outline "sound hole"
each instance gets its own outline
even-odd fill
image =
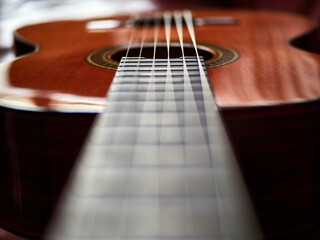
[[[240,57],[239,53],[235,50],[226,46],[219,45],[213,44],[198,44],[198,54],[204,58],[205,62],[207,68],[214,68],[223,66],[231,63],[235,61]],[[99,67],[112,70],[117,70],[118,65],[122,57],[126,56],[127,52],[128,45],[119,45],[121,46],[116,46],[98,49],[90,53],[86,56],[86,61],[90,64]],[[157,44],[156,53],[155,57],[158,59],[165,59],[168,57],[168,53],[167,46],[165,42],[161,42]],[[179,43],[174,42],[171,43],[169,48],[170,58],[178,58],[182,56],[182,51]],[[154,50],[153,43],[145,43],[141,52],[141,57],[152,59],[154,54]],[[133,43],[128,54],[129,57],[140,57],[140,43]],[[184,56],[196,56],[196,53],[192,43],[184,43]]]
[[[182,51],[180,46],[177,46],[171,45],[169,49],[169,52],[170,58],[178,58],[183,56]],[[166,46],[161,46],[161,45],[156,48],[156,52],[155,57],[157,59],[166,59],[168,56],[168,51]],[[203,56],[205,61],[214,58],[216,55],[216,53],[212,51],[209,52],[208,50],[204,49],[198,48],[198,52],[200,56]],[[154,48],[150,46],[145,46],[141,52],[141,57],[152,59],[154,54]],[[121,58],[125,56],[126,56],[127,49],[123,49],[119,51],[112,54],[111,55],[111,59],[115,61],[120,62]],[[184,49],[184,55],[187,56],[196,56],[196,52],[195,49],[187,45]],[[134,47],[128,52],[128,57],[136,57],[140,56],[140,48],[138,47]]]

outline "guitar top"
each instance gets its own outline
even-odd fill
[[[196,23],[195,31],[199,49],[203,50],[210,80],[212,84],[218,107],[260,106],[308,101],[318,99],[320,94],[319,72],[320,56],[294,47],[290,44],[291,40],[315,28],[315,24],[310,20],[294,15],[269,12],[239,11],[222,10],[194,11],[193,15]],[[84,112],[90,112],[101,111],[101,105],[114,76],[116,68],[120,60],[118,55],[124,55],[132,30],[128,25],[129,16],[104,18],[106,26],[94,27],[97,22],[93,20],[77,21],[66,21],[47,23],[24,27],[16,31],[17,49],[23,54],[25,45],[32,43],[37,51],[27,56],[9,63],[1,64],[1,82],[0,105],[14,108],[35,110],[46,109],[53,109],[61,111]],[[212,17],[218,18],[224,16],[234,17],[235,23],[212,23]],[[166,43],[165,28],[161,25],[159,35],[159,42]],[[136,30],[136,38],[132,41],[139,44],[143,28],[139,26]],[[176,31],[172,30],[170,38],[172,44],[180,42]],[[154,37],[150,30],[144,41],[152,43]],[[190,36],[185,36],[185,42],[191,42]]]

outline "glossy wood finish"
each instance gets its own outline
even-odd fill
[[[289,39],[312,29],[315,25],[312,21],[293,15],[265,12],[258,13],[249,11],[217,11],[195,12],[195,15],[231,15],[239,18],[239,25],[231,26],[205,26],[195,28],[199,42],[217,43],[232,47],[239,51],[242,57],[235,63],[209,71],[219,105],[224,108],[223,115],[238,156],[250,192],[265,234],[270,238],[291,238],[318,227],[320,220],[318,203],[319,197],[319,109],[319,74],[320,56],[293,47],[288,44]],[[0,168],[2,172],[1,183],[6,197],[1,199],[1,225],[20,234],[35,237],[41,236],[63,184],[74,161],[91,123],[92,115],[81,114],[73,115],[45,112],[39,113],[1,108],[1,157]],[[92,51],[107,46],[127,43],[131,29],[119,28],[103,32],[89,33],[85,30],[86,21],[68,21],[43,24],[23,28],[17,31],[18,39],[22,36],[38,44],[41,48],[38,52],[12,62],[1,65],[1,85],[0,103],[4,106],[28,110],[99,111],[104,96],[107,91],[115,72],[90,65],[84,61],[85,56]],[[21,187],[16,179],[17,175],[14,158],[23,172]],[[305,103],[289,105],[285,103],[300,101]],[[244,106],[256,106],[252,108],[231,108]],[[14,139],[15,145],[10,145],[10,139]],[[49,190],[47,183],[55,188]],[[284,105],[271,107],[279,103]],[[173,40],[178,37],[173,33]],[[8,84],[3,88],[4,81]]]
[[[294,15],[266,12],[236,11],[202,11],[194,12],[194,16],[234,16],[239,20],[239,24],[230,26],[204,26],[195,28],[198,42],[205,42],[225,45],[233,48],[240,52],[241,60],[227,66],[209,70],[209,74],[215,91],[217,102],[221,107],[231,107],[278,104],[292,102],[306,101],[317,98],[320,94],[319,71],[320,56],[294,48],[287,41],[310,30],[315,26],[312,21]],[[17,31],[17,37],[23,37],[40,45],[40,51],[26,57],[17,60],[2,69],[2,75],[6,77],[7,84],[14,89],[1,94],[0,102],[4,105],[15,104],[19,103],[43,107],[63,109],[63,105],[72,106],[76,103],[81,106],[100,105],[99,98],[104,97],[114,75],[114,71],[93,67],[84,61],[85,56],[94,50],[107,46],[111,46],[128,43],[131,29],[125,28],[118,28],[95,33],[86,31],[86,21],[68,21],[42,24],[23,28]],[[172,30],[172,41],[179,41],[176,32]],[[147,39],[151,41],[154,34],[150,31]],[[159,39],[165,40],[163,29]],[[64,101],[61,100],[62,95],[55,95],[64,93]],[[137,36],[141,35],[141,30],[138,30]],[[81,97],[91,97],[85,100]],[[135,41],[139,42],[139,36]]]
[[[46,225],[49,220],[57,200],[89,129],[94,118],[94,114],[70,114],[21,111],[5,108],[0,108],[0,190],[0,226],[5,229],[29,238],[39,238],[45,230]]]
[[[313,102],[273,107],[260,107],[223,111],[222,114],[235,150],[237,154],[237,158],[241,168],[261,224],[262,228],[268,239],[319,239],[320,210],[319,206],[320,194],[320,167],[319,163],[320,155],[320,104],[318,100]]]

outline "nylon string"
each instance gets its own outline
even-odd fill
[[[211,89],[209,85],[208,80],[201,62],[197,47],[192,14],[190,10],[183,11],[183,16],[186,23],[189,34],[192,40],[192,42],[195,51],[198,64],[200,77],[202,88],[202,90],[207,89]],[[212,170],[217,197],[217,210],[219,222],[219,227],[223,236],[226,236],[225,224],[223,223],[226,219],[223,219],[224,214],[223,213],[223,205],[219,188],[217,180],[217,170],[214,163],[213,153],[213,149],[211,146],[214,136],[210,133],[208,128],[209,135],[208,133],[208,145],[210,153],[210,157],[212,164]],[[207,124],[214,121],[216,119],[209,119],[207,112],[212,111],[212,106],[208,103],[215,104],[213,97],[211,92],[209,93],[203,93],[204,109]],[[213,109],[214,112],[218,109]]]
[[[137,126],[135,132],[134,140],[132,150],[130,161],[126,175],[125,193],[124,196],[122,208],[121,213],[120,222],[118,230],[118,237],[120,237],[121,238],[125,236],[127,227],[126,224],[127,221],[126,214],[128,212],[129,204],[128,205],[129,198],[130,186],[130,182],[134,177],[134,173],[132,165],[137,143],[136,143],[138,136],[139,138],[139,132],[140,128],[141,127]],[[147,36],[150,23],[150,20],[146,19],[143,20],[143,25],[142,32],[140,38],[140,46],[139,55],[137,61],[137,67],[135,70],[135,74],[134,72],[135,77],[132,78],[137,80],[135,87],[136,85],[136,88],[139,80],[139,70],[141,66],[140,64],[145,42]],[[133,41],[134,37],[130,40],[131,43],[129,44],[127,53],[129,53],[131,44],[132,44],[131,40]],[[125,63],[128,56],[127,54],[126,56]],[[141,113],[140,118],[141,119],[142,115]],[[136,91],[137,93],[137,87],[136,89],[135,93]]]
[[[100,117],[102,119],[115,110],[117,116],[111,125],[107,125],[104,133],[111,133],[101,140],[99,134],[104,124],[95,128],[96,136],[92,140],[92,146],[96,146],[102,143],[106,144],[108,157],[103,157],[95,163],[92,156],[82,158],[83,169],[87,165],[96,165],[99,172],[99,163],[106,163],[110,159],[110,165],[106,165],[108,170],[103,169],[108,176],[104,176],[106,180],[112,180],[99,186],[99,176],[89,176],[97,182],[98,192],[103,188],[110,188],[110,191],[102,191],[101,198],[105,197],[103,204],[108,205],[104,210],[112,215],[102,215],[105,214],[98,211],[104,208],[92,207],[92,198],[84,198],[80,201],[81,210],[83,214],[83,219],[75,218],[71,223],[76,222],[74,229],[76,229],[75,234],[82,232],[84,237],[90,232],[93,236],[97,236],[94,230],[97,229],[102,232],[106,229],[110,230],[113,239],[129,239],[131,232],[137,240],[141,233],[152,234],[154,239],[171,236],[169,231],[163,228],[161,220],[168,220],[168,214],[161,218],[162,211],[167,212],[173,205],[168,204],[168,199],[161,199],[160,181],[160,177],[166,177],[165,172],[166,168],[161,168],[161,164],[174,172],[176,178],[172,180],[173,185],[176,179],[179,184],[179,178],[183,179],[182,186],[183,190],[182,195],[174,195],[175,201],[183,204],[183,210],[176,209],[181,215],[181,225],[186,227],[179,232],[180,235],[189,239],[196,237],[198,229],[196,218],[192,213],[197,210],[198,205],[193,205],[194,183],[198,186],[204,186],[190,178],[190,170],[198,171],[197,166],[188,165],[187,147],[194,142],[187,142],[186,130],[191,122],[197,126],[209,131],[209,127],[205,124],[201,123],[200,111],[198,109],[196,93],[193,91],[194,87],[191,82],[193,76],[192,71],[193,67],[188,68],[187,60],[185,54],[183,29],[183,19],[185,22],[195,50],[199,71],[200,79],[203,91],[201,95],[203,96],[199,104],[204,104],[204,111],[206,122],[215,124],[215,119],[210,118],[211,114],[215,109],[213,108],[214,102],[206,74],[201,62],[197,48],[191,11],[177,11],[172,14],[171,12],[164,12],[162,16],[164,21],[164,27],[167,52],[167,66],[165,78],[164,96],[160,112],[157,107],[162,103],[156,99],[158,88],[156,71],[162,71],[156,68],[157,61],[156,60],[158,42],[160,30],[160,18],[156,18],[155,25],[152,26],[154,31],[152,64],[150,76],[147,77],[148,81],[141,77],[145,70],[149,72],[146,62],[151,62],[142,58],[150,24],[150,20],[144,20],[142,29],[137,29],[135,26],[137,22],[138,14],[134,16],[133,28],[131,32],[127,50],[125,57],[124,62],[118,70],[112,86],[116,89],[130,89],[119,93],[117,91],[110,91],[109,96],[110,102],[108,102],[104,111],[105,115]],[[170,51],[172,24],[174,20],[178,36],[182,54],[182,60],[183,70],[179,65],[179,60],[174,63],[170,56]],[[206,138],[205,134],[199,129],[200,133],[196,132],[197,136],[197,144],[201,145],[203,143],[204,147],[199,150],[206,149],[205,143],[211,154],[210,158],[213,176],[213,180],[217,178],[213,166],[212,151],[213,135],[209,133],[206,141],[201,140]],[[136,208],[133,204],[137,204],[138,208],[142,205],[148,212],[148,216],[152,216],[154,220],[150,221],[153,225],[149,228],[148,222],[144,222],[142,227],[140,222],[144,214],[136,216],[138,225],[134,224],[130,226],[130,222]],[[176,78],[173,71],[183,71],[183,82],[182,90],[184,95],[179,100],[183,100],[182,107],[183,117],[179,121],[178,102],[178,96],[175,81],[181,82],[180,76]],[[136,61],[128,58],[130,50],[133,45],[134,40],[139,40],[140,44],[139,57]],[[220,221],[222,214],[222,204],[216,179],[210,189],[216,189],[220,230],[223,233]],[[147,126],[143,129],[145,123],[143,120],[145,116],[150,116],[150,113],[154,117],[160,118],[156,120],[156,124],[161,126]],[[163,154],[167,148],[160,148],[169,146],[174,147],[175,151],[172,158],[160,158],[160,154]],[[131,120],[126,113],[128,109],[132,110],[135,121],[133,125],[128,126],[122,120]],[[140,141],[140,136],[148,138],[148,134],[156,134],[157,138],[155,142]],[[77,174],[80,181],[76,182],[75,188],[82,187],[81,176],[89,171],[80,170]],[[143,188],[138,188],[132,183],[140,177],[139,172],[145,179],[142,180]],[[117,163],[121,158],[123,150],[128,157],[124,165]],[[186,116],[189,112],[185,109],[196,115],[196,120],[193,119],[189,122]],[[106,222],[100,222],[106,225],[95,227],[95,223],[99,224],[98,217],[104,219],[110,219]],[[150,173],[158,179],[154,179],[156,186],[152,185],[152,177],[149,185],[147,181]],[[135,64],[137,61],[137,67],[133,70],[125,64],[127,61]],[[120,95],[120,103],[128,106],[129,108],[121,106],[119,111],[118,105],[115,102]],[[171,141],[166,142],[161,140],[168,136],[174,138],[173,145]],[[136,156],[142,156],[147,152],[152,152],[151,156],[140,159]],[[143,103],[142,112],[137,111],[139,103]],[[126,82],[133,83],[133,88],[127,88]],[[165,135],[171,128],[178,131]],[[148,207],[143,204],[149,205],[154,214],[149,214]],[[201,198],[206,204],[210,196]],[[149,98],[155,104],[150,109]],[[117,183],[120,178],[122,183],[118,186],[112,186]],[[175,157],[180,161],[175,167]],[[89,174],[96,175],[94,171],[89,172]],[[116,210],[112,209],[112,203],[116,208]],[[143,191],[131,192],[136,189]],[[127,94],[122,98],[122,93]],[[61,229],[66,229],[63,224]],[[141,89],[143,98],[139,98],[141,95]],[[169,125],[167,119],[171,119]],[[119,153],[117,147],[121,147]],[[140,167],[144,164],[144,170]],[[114,194],[111,198],[108,194]],[[133,230],[133,226],[139,226]],[[211,174],[210,166],[208,164],[210,173]],[[167,186],[169,191],[171,186]],[[166,222],[163,226],[168,226]],[[165,174],[160,176],[161,172]],[[90,180],[87,184],[90,186]],[[210,198],[210,207],[212,202]],[[191,146],[188,151],[192,150]],[[141,88],[141,85],[146,86]]]
[[[186,122],[186,110],[185,112],[186,106],[187,94],[188,92],[192,92],[192,88],[189,74],[186,62],[184,50],[183,28],[182,21],[182,15],[180,11],[175,11],[174,13],[174,17],[176,28],[178,34],[179,40],[182,56],[183,69],[184,75],[183,79],[184,81],[183,83],[184,87],[183,116],[183,130],[184,142],[186,142],[186,129],[187,125]],[[190,231],[191,231],[193,236],[195,232],[195,224],[192,215],[192,210],[190,198],[190,192],[186,174],[184,174],[185,181],[186,199],[185,198],[187,208],[186,211],[188,218],[190,222],[189,226],[191,227]],[[196,105],[194,95],[190,94],[191,98],[188,102],[188,108],[191,109],[196,112]],[[187,171],[186,156],[186,146],[187,145],[183,144],[184,150],[183,148],[184,156],[184,163],[185,171]],[[200,125],[200,117],[198,121],[199,127]]]

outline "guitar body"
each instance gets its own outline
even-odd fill
[[[195,27],[196,37],[203,50],[209,53],[206,62],[216,101],[220,109],[261,225],[266,237],[306,236],[320,225],[320,209],[318,203],[320,196],[319,134],[320,56],[295,47],[291,43],[293,39],[313,30],[316,26],[312,21],[298,16],[271,12],[219,10],[193,11],[195,17],[203,18],[209,16],[233,16],[238,24],[224,25],[204,25]],[[132,28],[122,26],[100,30],[87,29],[88,20],[54,22],[29,26],[16,30],[16,48],[19,55],[25,53],[34,47],[37,52],[0,65],[1,136],[0,163],[1,174],[0,223],[2,227],[22,235],[40,237],[53,210],[64,183],[81,147],[95,115],[102,110],[104,100],[114,76],[117,63],[116,53],[121,53],[129,41]],[[172,30],[170,42],[179,42],[177,32]],[[164,27],[160,27],[159,41],[165,42]],[[129,16],[110,17],[113,20],[125,21]],[[146,42],[153,42],[153,36],[150,32],[146,37]],[[96,61],[93,57],[100,49],[102,57]],[[143,28],[136,28],[136,35],[141,36]],[[227,59],[215,65],[221,56]],[[230,59],[227,54],[233,54]]]
[[[315,26],[313,22],[296,16],[264,12],[201,11],[195,16],[232,16],[239,20],[239,24],[229,25],[213,25],[196,27],[197,42],[202,43],[211,43],[224,45],[234,49],[240,53],[241,61],[236,61],[226,67],[207,70],[214,88],[218,105],[222,107],[236,107],[279,104],[306,101],[318,98],[319,94],[319,56],[290,46],[290,40],[302,34],[312,30]],[[55,99],[55,93],[66,94],[65,98],[78,97],[86,97],[88,100],[74,99],[75,103],[85,105],[102,104],[98,100],[89,102],[88,97],[95,98],[104,98],[116,71],[99,68],[94,68],[84,60],[89,53],[101,48],[128,44],[131,28],[119,28],[103,31],[92,32],[86,28],[87,21],[68,21],[66,22],[55,22],[26,27],[18,30],[15,36],[18,40],[22,38],[37,44],[39,49],[36,53],[17,60],[11,63],[7,73],[9,85],[19,89],[33,89],[29,96],[34,105],[47,108],[59,108],[59,101],[69,107],[74,101]],[[171,41],[178,42],[178,35],[172,30]],[[153,41],[153,34],[147,36],[146,41]],[[165,42],[165,37],[163,33],[160,37]],[[139,35],[142,30],[137,29]],[[25,104],[30,99],[26,99]]]

